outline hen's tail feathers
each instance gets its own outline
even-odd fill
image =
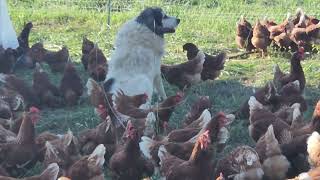
[[[36,62],[38,63],[36,63],[35,72],[39,72],[40,73],[44,72],[44,71],[41,66],[40,63]]]
[[[206,126],[210,121],[212,117],[211,114],[208,109],[205,109],[202,113],[198,119],[199,120],[201,120],[199,124],[199,126],[203,127],[202,128],[206,127]]]
[[[20,95],[18,95],[14,97],[14,107],[11,108],[15,111],[17,111],[22,105],[23,109],[25,107],[24,102],[24,100],[22,96]]]
[[[266,153],[267,157],[271,157],[275,155],[281,155],[281,149],[280,149],[278,141],[275,136],[274,131],[273,125],[270,125],[268,128],[267,132],[265,133],[266,147]]]
[[[290,130],[286,129],[282,130],[282,131],[279,138],[279,144],[288,144],[292,142],[293,138],[293,136]]]
[[[7,75],[3,73],[0,73],[0,82],[5,83],[6,83],[6,79]]]
[[[290,20],[291,16],[291,14],[292,13],[288,12],[286,18],[286,20]]]
[[[263,178],[264,172],[261,168],[254,168],[250,169],[244,172],[238,173],[240,174],[229,175],[228,178],[231,178],[237,180],[241,179],[245,179],[249,177],[253,177],[253,179],[261,180]]]
[[[250,112],[255,110],[258,109],[262,109],[263,107],[263,105],[253,96],[251,96],[248,102]]]
[[[91,78],[89,78],[86,84],[87,92],[87,93],[90,97],[95,88],[96,87],[98,86],[97,82]]]
[[[301,106],[300,103],[295,103],[290,107],[293,109],[292,124],[297,121],[300,116],[302,115],[300,110]]]
[[[69,146],[72,142],[74,138],[73,134],[71,130],[68,130],[67,134],[65,136],[64,134],[63,143],[65,146]]]
[[[107,92],[107,93],[111,90],[113,85],[115,81],[115,79],[113,78],[111,78],[107,80],[103,85],[105,92]]]
[[[278,64],[275,64],[273,67],[273,73],[276,74],[282,73],[280,68]]]
[[[226,117],[226,118],[228,121],[226,124],[226,125],[230,125],[235,119],[237,117],[233,114],[227,114]]]
[[[299,91],[300,88],[300,84],[299,80],[296,80],[292,82],[292,83],[296,90],[297,88]]]
[[[57,163],[52,163],[48,165],[48,166],[40,176],[41,178],[49,180],[56,180],[58,176],[59,171],[59,167]]]
[[[142,136],[141,139],[141,143],[140,141],[139,146],[141,151],[144,155],[146,157],[150,159],[152,158],[150,150],[151,146],[154,144],[154,140],[153,140],[150,138],[146,136]]]
[[[225,62],[226,62],[227,56],[225,52],[223,52],[219,54],[216,56],[217,67],[216,65],[217,70],[223,70]]]
[[[243,14],[241,14],[240,19],[240,20],[244,21],[242,20],[245,20],[245,18]]]
[[[151,136],[155,133],[155,127],[154,127],[156,123],[157,119],[155,113],[151,112],[149,112],[146,118],[145,125],[144,135]]]
[[[166,155],[167,151],[164,146],[165,145],[161,145],[159,148],[158,152],[158,156],[160,160],[159,164],[161,167],[161,164],[164,159]]]
[[[303,9],[300,7],[299,6],[296,10],[296,16],[302,16],[300,15],[304,14]]]
[[[197,135],[196,135],[188,140],[188,142],[190,142],[195,143],[200,135],[204,133],[206,129],[208,124],[211,122],[212,118],[210,113],[206,108],[202,113],[200,117],[199,116],[199,120],[202,116],[203,119],[201,123],[200,124],[201,128],[202,128]]]
[[[90,96],[94,91],[97,87],[101,87],[99,85],[94,79],[90,78],[89,78],[86,84],[87,90],[87,94]],[[105,92],[109,92],[111,89],[114,82],[114,79],[112,78],[108,80],[104,83],[103,87],[104,85]]]
[[[191,60],[198,60],[201,62],[199,63],[204,63],[205,59],[205,55],[203,51],[199,50],[198,54]]]
[[[47,157],[51,158],[55,158],[57,155],[56,149],[54,148],[52,144],[48,141],[46,141],[45,145],[46,149],[46,152],[45,153]]]
[[[101,144],[97,146],[93,152],[92,152],[88,158],[88,160],[92,160],[95,161],[95,165],[101,167],[102,167],[105,162],[104,156],[106,151],[105,145]]]
[[[229,130],[225,127],[223,127],[219,130],[218,137],[218,144],[225,144],[229,138],[230,136]]]
[[[304,11],[301,10],[300,13],[300,19],[298,23],[298,25],[301,25],[306,19],[306,17]]]

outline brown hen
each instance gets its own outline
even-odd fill
[[[258,154],[254,149],[248,146],[239,146],[233,150],[227,155],[219,161],[216,170],[216,172],[220,173],[224,173],[222,174],[229,179],[246,180],[262,180],[264,173],[261,166]],[[219,176],[217,173],[216,177]]]
[[[273,180],[281,180],[286,178],[286,174],[289,168],[290,164],[286,157],[282,155],[279,143],[275,136],[273,129],[273,125],[270,125],[267,131],[264,136],[261,137],[258,141],[256,145],[256,150],[259,155],[260,159],[260,160],[263,164],[263,169],[266,179]]]
[[[67,63],[69,59],[69,52],[67,48],[68,47],[62,47],[62,49],[58,51],[50,51],[44,48],[43,44],[41,43],[36,43],[30,48],[27,54],[27,56],[31,58],[35,64],[35,62],[37,62],[41,63],[42,62],[46,62],[49,66],[52,72],[63,72]]]
[[[274,129],[277,139],[281,140],[280,139],[282,131],[286,129],[290,129],[290,126],[284,121],[278,117],[273,113],[267,109],[263,107],[263,105],[258,101],[257,101],[255,97],[251,96],[249,101],[248,101],[250,112],[250,119],[249,117],[250,124],[248,128],[249,128],[249,133],[253,140],[258,141],[259,138],[265,134],[268,128],[271,123],[273,125]]]
[[[201,51],[199,51],[195,58],[192,59],[186,62],[176,65],[161,65],[161,72],[166,80],[171,84],[175,85],[181,90],[185,88],[187,88],[194,84],[201,82],[201,73],[203,69],[203,64],[205,60],[205,54]]]
[[[4,87],[17,92],[22,96],[26,104],[26,107],[35,106],[39,107],[40,101],[35,92],[33,88],[31,87],[23,80],[14,75],[8,75],[0,73],[0,82],[2,82],[4,83]]]
[[[127,126],[127,139],[124,145],[119,147],[115,154],[113,154],[109,162],[110,167],[112,174],[113,179],[118,180],[140,180],[144,175],[148,177],[152,176],[153,172],[154,172],[154,168],[151,162],[145,159],[142,155],[139,147],[139,143],[140,137],[137,130],[129,123]]]
[[[32,22],[27,22],[29,23],[25,24],[23,29],[18,37],[18,41],[19,45],[18,49],[22,52],[20,53],[26,53],[29,49],[30,48],[29,43],[29,38],[30,32],[33,27],[33,26]]]
[[[163,131],[168,132],[169,122],[169,120],[171,116],[177,105],[179,105],[183,99],[184,97],[184,93],[180,92],[177,92],[176,95],[171,96],[166,99],[155,106],[154,111],[158,119],[158,122],[157,120],[159,126],[158,126],[161,133]]]
[[[49,75],[42,69],[40,64],[38,63],[36,63],[36,67],[35,71],[33,75],[33,88],[37,95],[40,99],[40,103],[43,105],[54,108],[60,107],[61,106],[61,102],[59,98],[60,96],[59,89],[54,85],[50,82]]]
[[[94,48],[94,43],[85,37],[83,38],[82,47],[82,54],[81,61],[83,65],[85,70],[87,70],[88,66],[88,62],[89,56],[90,51]]]
[[[224,68],[224,66],[226,58],[226,54],[223,52],[222,52],[215,56],[210,55],[205,53],[205,60],[203,64],[203,68],[201,74],[201,80],[205,81],[208,80],[212,80],[216,79]],[[198,48],[195,44],[191,43],[187,43],[183,45],[183,50],[186,51],[187,51],[187,56],[188,60],[191,60],[195,58],[200,50]]]
[[[129,116],[135,118],[146,118],[149,112],[151,112],[151,109],[146,109],[138,108],[142,105],[146,103],[149,97],[148,97],[146,93],[132,96],[125,95],[123,91],[120,90],[116,96],[114,103],[115,110],[124,115]]]
[[[88,64],[87,69],[90,76],[91,77],[95,80],[99,82],[102,81],[104,81],[106,77],[108,67],[107,62],[107,60],[102,51],[102,50],[97,47],[97,45],[95,45],[95,46],[90,52],[88,55]]]
[[[167,180],[181,180],[187,177],[191,180],[195,180],[199,179],[206,180],[212,180],[212,174],[211,170],[213,167],[211,159],[214,155],[212,151],[209,147],[211,141],[209,131],[207,131],[202,134],[199,137],[193,148],[190,158],[184,162],[179,159],[175,159],[171,158],[167,159],[166,151],[162,152],[159,149],[159,156],[160,160],[161,168],[164,172],[163,173],[166,177]],[[172,167],[164,167],[168,165]],[[173,159],[176,162],[172,162]]]
[[[0,45],[0,73],[3,73],[8,74],[13,72],[13,68],[16,61],[17,52],[14,50],[10,48],[5,49],[4,51]]]
[[[253,36],[253,29],[251,24],[242,16],[238,22],[237,21],[236,38],[236,42],[239,48],[244,49],[249,52],[256,48],[252,44],[251,40]]]
[[[0,179],[3,180],[56,180],[58,176],[59,168],[59,167],[56,163],[52,163],[39,175],[34,176],[30,177],[22,178],[24,179],[8,177],[0,176]]]
[[[266,26],[262,25],[260,21],[258,20],[255,25],[253,29],[253,36],[251,41],[254,47],[261,51],[262,55],[262,57],[265,57],[267,52],[267,47],[271,44],[270,33],[267,28]]]
[[[36,107],[31,107],[29,112],[24,113],[23,120],[19,132],[14,140],[6,143],[0,144],[0,161],[2,162],[2,166],[9,171],[16,169],[27,168],[33,165],[37,160],[38,155],[37,151],[37,147],[35,143],[35,125],[40,118],[39,111]]]
[[[300,89],[302,93],[304,89],[306,81],[303,69],[301,65],[301,60],[303,59],[304,55],[304,48],[301,47],[297,52],[295,52],[290,60],[290,73],[288,74],[284,74],[280,69],[278,65],[277,64],[274,68],[274,77],[273,81],[275,85],[277,90],[280,91],[281,88],[285,85],[296,80],[298,80],[300,84]]]
[[[77,104],[80,97],[83,93],[83,85],[80,77],[75,68],[73,64],[69,63],[68,63],[65,68],[63,76],[60,83],[60,92],[64,99],[67,105],[71,106]]]
[[[71,131],[67,131],[69,132],[62,137],[51,141],[46,141],[45,146],[45,151],[43,163],[44,165],[48,165],[52,163],[56,163],[58,164],[60,168],[59,175],[61,175],[65,174],[68,169],[75,162],[80,158],[78,141]]]
[[[209,98],[209,96],[200,96],[192,105],[189,111],[186,115],[183,121],[183,126],[185,127],[192,123],[193,121],[197,120],[205,109],[210,109],[212,107],[212,103]]]
[[[67,177],[68,177],[73,180],[102,180],[106,179],[104,177],[103,166],[105,162],[104,156],[106,151],[106,150],[103,144],[99,144],[95,149],[90,155],[86,156],[84,156],[76,162],[71,166],[67,173]]]

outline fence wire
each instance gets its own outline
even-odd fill
[[[176,35],[167,37],[168,51],[169,56],[173,59],[179,56],[181,49],[176,48],[187,41],[199,43],[211,49],[210,50],[232,49],[236,48],[234,41],[236,23],[243,14],[253,25],[257,19],[269,18],[279,23],[286,18],[288,12],[295,14],[297,7],[301,7],[310,15],[320,18],[320,0],[275,0],[271,1],[267,0],[8,0],[11,8],[15,13],[15,22],[20,28],[24,23],[30,19],[35,20],[36,28],[40,28],[32,38],[36,41],[43,40],[59,44],[67,43],[73,53],[77,55],[79,54],[76,43],[81,41],[81,36],[89,36],[106,50],[112,49],[113,41],[117,31],[122,24],[129,19],[137,15],[142,10],[147,7],[154,6],[159,6],[170,15],[179,17],[182,21],[179,26]],[[48,32],[46,27],[57,26],[58,28],[52,30],[53,32]],[[23,6],[23,15],[19,12]],[[77,23],[84,23],[85,25],[78,26]],[[71,32],[78,32],[76,34]]]
[[[189,15],[197,17],[198,16],[205,16],[229,19],[229,18],[238,17],[245,14],[249,20],[266,17],[278,20],[283,19],[288,14],[282,10],[286,10],[289,12],[294,12],[296,7],[303,7],[304,9],[308,9],[308,15],[319,16],[320,0],[310,1],[293,0],[285,1],[277,0],[273,1],[261,0],[187,0],[9,0],[12,6],[23,4],[27,7],[31,7],[34,9],[49,8],[53,11],[58,11],[62,8],[84,10],[100,12],[108,16],[108,21],[112,17],[113,13],[120,12],[125,12],[134,10],[136,11],[144,9],[146,7],[155,6],[159,6],[168,11],[173,11],[176,13],[182,14],[189,13],[191,8],[192,10],[200,9],[196,14],[193,10]],[[249,6],[254,3],[262,7],[267,7],[262,11],[256,12],[254,5],[251,10],[253,11],[241,10],[241,5],[247,5]],[[219,12],[215,10],[219,8]],[[206,11],[203,11],[205,7]],[[277,8],[277,11],[273,10]],[[294,4],[294,9],[292,6]]]
[[[33,4],[37,4],[38,8],[44,7],[47,8],[58,9],[64,6],[70,8],[82,9],[87,10],[92,10],[100,12],[108,12],[106,11],[116,12],[129,11],[135,9],[142,9],[148,6],[161,6],[166,8],[173,7],[177,6],[185,11],[188,11],[190,7],[198,7],[202,9],[204,7],[208,8],[208,11],[198,13],[211,14],[210,9],[218,8],[223,6],[227,4],[230,5],[229,7],[240,7],[237,5],[241,5],[245,4],[249,5],[254,2],[261,1],[258,5],[271,7],[282,8],[286,9],[289,11],[293,9],[288,9],[292,4],[293,0],[287,1],[277,1],[255,0],[228,0],[224,2],[224,0],[9,0],[10,3],[14,5],[21,4],[28,4],[28,6],[33,6]],[[317,9],[320,8],[320,4],[318,0],[307,2],[296,0],[294,4],[298,7],[303,7],[306,9],[316,10],[310,13],[313,15],[316,15],[320,13]],[[281,13],[276,13],[272,12],[266,13],[259,13],[255,12],[253,7],[253,12],[242,12],[245,14],[255,14],[255,16],[273,15],[274,16],[284,16],[287,14]],[[235,15],[239,15],[239,9],[235,8],[236,13],[231,13],[233,9],[227,9],[221,16]]]

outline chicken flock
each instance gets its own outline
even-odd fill
[[[302,116],[308,107],[303,95],[306,81],[301,62],[304,58],[305,51],[310,50],[310,43],[316,43],[320,26],[317,19],[308,16],[300,9],[296,18],[287,18],[282,24],[278,25],[271,21],[257,22],[253,29],[248,21],[243,18],[238,23],[236,41],[240,47],[250,51],[257,48],[265,55],[267,47],[272,41],[281,49],[290,50],[294,52],[290,60],[290,71],[285,73],[275,64],[274,69],[274,78],[252,94],[232,115],[225,112],[211,113],[212,103],[208,96],[199,96],[183,119],[179,129],[173,129],[169,124],[171,114],[185,99],[185,90],[202,81],[217,79],[223,69],[227,58],[226,53],[222,52],[214,56],[205,53],[192,43],[187,43],[182,47],[187,53],[187,60],[181,64],[160,66],[165,80],[181,89],[175,95],[171,96],[149,109],[139,108],[149,99],[145,93],[129,97],[120,90],[113,99],[109,91],[113,84],[111,80],[101,86],[108,72],[107,60],[98,45],[83,37],[81,62],[90,77],[85,85],[69,57],[68,47],[64,47],[58,51],[45,50],[43,43],[39,43],[29,46],[29,35],[33,26],[32,23],[27,23],[19,36],[19,49],[0,49],[0,117],[0,180],[16,180],[40,161],[44,170],[40,175],[23,178],[29,180],[105,180],[105,173],[116,180],[139,180],[145,178],[157,177],[170,180],[211,180],[215,179],[256,180],[264,179],[275,180],[291,179],[302,180],[310,179],[315,180],[320,178],[320,101],[315,105],[313,115],[308,122]],[[95,128],[84,130],[75,134],[70,130],[64,134],[55,134],[48,131],[36,133],[35,127],[41,119],[41,108],[60,108],[77,105],[81,96],[86,93],[96,115],[101,121]],[[230,124],[237,118],[248,119],[248,129],[250,137],[256,142],[254,147],[243,145],[237,147],[227,154],[222,153],[230,136],[229,131]],[[14,74],[15,70],[22,67],[33,68],[33,80],[31,85]],[[50,81],[49,74],[42,67],[44,63],[48,64],[53,73],[63,73],[59,86]]]
[[[246,20],[243,15],[237,23],[236,40],[238,47],[244,49],[249,52],[255,50],[259,51],[264,58],[267,54],[267,49],[271,44],[273,48],[282,51],[290,51],[294,52],[298,50],[298,46],[303,46],[307,52],[313,52],[317,50],[312,46],[315,44],[319,44],[320,32],[320,20],[313,16],[309,16],[300,8],[298,8],[295,16],[291,16],[289,12],[287,17],[282,23],[278,24],[273,21],[266,18],[263,20],[257,20],[252,28],[252,26],[250,22]]]

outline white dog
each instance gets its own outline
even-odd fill
[[[166,94],[162,83],[160,67],[161,65],[161,59],[164,54],[164,49],[165,45],[164,36],[165,33],[174,33],[176,28],[181,20],[174,17],[167,16],[160,8],[147,8],[137,17],[125,23],[118,32],[115,43],[115,49],[112,54],[110,59],[108,72],[105,85],[112,79],[115,81],[111,89],[111,93],[116,93],[119,89],[123,90],[126,95],[134,95],[146,93],[148,97],[150,101],[154,90],[159,94],[162,99],[166,98]]]

